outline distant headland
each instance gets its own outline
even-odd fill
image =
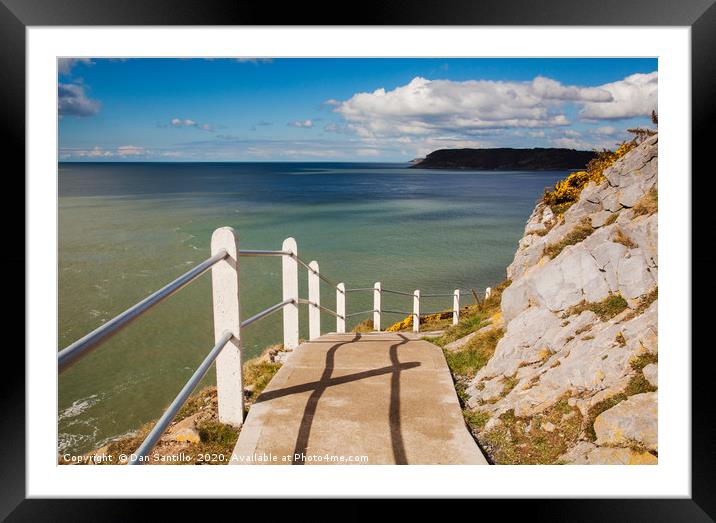
[[[595,157],[596,152],[561,148],[541,148],[523,149],[507,148],[473,149],[441,149],[428,154],[425,158],[413,160],[411,168],[446,169],[495,170],[554,170],[578,168],[583,168],[589,161]]]

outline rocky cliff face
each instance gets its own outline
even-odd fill
[[[507,462],[518,461],[519,446],[533,448],[538,442],[549,441],[561,449],[557,463],[656,463],[657,449],[657,315],[658,233],[657,190],[658,136],[652,136],[604,171],[605,181],[585,186],[578,200],[560,217],[541,202],[532,213],[513,261],[507,271],[511,284],[503,291],[501,304],[505,332],[488,363],[479,371],[467,389],[468,405],[489,420],[477,435],[489,452]]]

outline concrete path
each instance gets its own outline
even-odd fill
[[[351,334],[329,334],[300,346],[289,358],[251,408],[232,456],[232,464],[486,464],[486,460],[466,428],[447,364],[440,348],[411,333],[381,333]]]

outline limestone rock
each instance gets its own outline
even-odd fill
[[[650,384],[655,387],[658,387],[658,368],[657,364],[652,363],[644,367],[642,371],[645,377]]]
[[[597,436],[596,444],[601,445],[627,445],[632,442],[637,442],[652,450],[657,450],[657,392],[639,394],[632,396],[599,415],[594,422],[594,429]]]
[[[183,419],[170,428],[168,434],[163,437],[162,439],[180,442],[199,443],[201,439],[196,424],[202,413],[197,413],[193,415]]]
[[[570,464],[574,464],[585,465],[589,464],[608,465],[654,465],[658,463],[657,457],[648,452],[640,452],[625,448],[598,447],[593,444],[586,442],[581,442],[560,457],[560,461]]]
[[[554,431],[556,427],[553,423],[549,422],[545,422],[541,424],[541,429],[545,431],[550,433]]]
[[[451,351],[456,351],[460,349],[464,346],[473,338],[477,335],[477,332],[473,332],[469,334],[445,345],[444,349]]]
[[[560,218],[542,202],[536,206],[525,227],[525,233],[506,272],[512,283],[502,292],[501,307],[504,323],[504,335],[497,344],[494,354],[467,386],[468,405],[478,405],[495,420],[503,413],[513,410],[516,417],[531,418],[550,408],[566,397],[585,419],[594,406],[625,391],[634,374],[632,363],[637,356],[658,353],[658,301],[635,314],[636,306],[658,286],[658,214],[636,216],[632,207],[658,185],[658,137],[654,135],[625,155],[604,173],[606,179],[599,184],[592,182],[584,187],[577,201]],[[566,454],[564,461],[572,463],[656,463],[656,457],[650,453],[630,450],[636,444],[649,449],[657,449],[657,393],[647,393],[630,397],[598,416],[595,425],[597,436],[596,445],[582,441]],[[611,294],[621,294],[630,307],[604,322],[590,310],[567,316],[568,308],[583,302],[600,302]],[[553,258],[544,255],[545,248],[563,241],[584,220],[594,228],[582,241],[566,246]],[[657,366],[643,368],[644,377],[657,387]],[[504,387],[506,377],[517,381],[508,392]]]

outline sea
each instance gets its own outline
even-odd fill
[[[284,238],[295,237],[301,259],[319,261],[320,272],[334,282],[344,282],[348,288],[368,288],[379,280],[384,287],[409,292],[419,288],[423,294],[484,289],[504,280],[529,214],[545,189],[566,175],[566,171],[474,171],[413,169],[409,164],[366,163],[60,163],[58,167],[58,295],[58,351],[209,257],[211,232],[220,226],[233,226],[244,249],[280,250]],[[58,453],[76,453],[90,451],[159,417],[213,345],[211,282],[207,273],[116,335],[59,377],[58,405]],[[244,319],[281,300],[281,258],[245,258],[240,259],[241,314]],[[266,346],[282,342],[282,325],[280,312],[243,329],[245,358],[256,357]],[[347,293],[347,313],[372,309],[371,292]],[[413,310],[410,296],[383,294],[383,309]],[[424,311],[452,307],[451,297],[422,298]],[[321,304],[335,309],[335,290],[322,283]],[[322,332],[335,331],[335,318],[322,314]],[[307,297],[307,273],[300,269],[299,296]],[[301,337],[307,337],[307,310],[303,305],[300,312]],[[201,386],[212,384],[216,377],[211,369]],[[347,328],[369,317],[351,316]],[[385,315],[384,324],[403,318]],[[463,296],[463,303],[472,302],[471,294]]]

